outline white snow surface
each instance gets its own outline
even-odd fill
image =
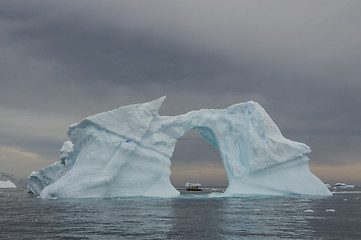
[[[281,133],[279,129],[262,107],[257,103],[252,101],[233,105],[225,109],[203,109],[176,116],[159,116],[158,111],[166,97],[163,97],[150,102],[126,106],[110,111],[94,115],[86,118],[82,121],[69,127],[68,136],[71,141],[65,142],[61,150],[61,161],[33,173],[29,177],[28,191],[43,198],[103,198],[133,196],[172,197],[179,195],[179,191],[174,188],[170,181],[170,171],[171,159],[177,140],[188,130],[197,129],[208,142],[219,150],[227,175],[229,185],[223,196],[230,196],[242,194],[280,195],[299,194],[322,195],[332,195],[326,186],[315,176],[309,171],[307,154],[311,151],[307,145],[286,139]]]
[[[5,181],[0,181],[0,188],[16,188],[16,185],[12,182],[9,180]]]

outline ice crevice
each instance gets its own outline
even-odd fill
[[[235,104],[225,109],[204,109],[193,111],[177,116],[159,116],[158,111],[166,97],[146,103],[129,105],[88,117],[82,121],[69,127],[68,134],[70,141],[66,141],[61,150],[61,161],[32,173],[29,177],[28,191],[42,198],[101,198],[139,196],[162,197],[173,197],[180,194],[170,182],[170,173],[171,158],[178,138],[182,137],[184,133],[192,129],[197,129],[203,138],[219,151],[227,174],[229,185],[223,196],[230,196],[244,194],[281,195],[298,194],[331,195],[326,186],[314,175],[309,170],[307,155],[311,149],[305,144],[292,141],[283,137],[279,129],[266,112],[258,103],[252,101],[244,103]]]

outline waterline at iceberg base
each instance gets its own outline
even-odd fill
[[[309,170],[307,155],[311,149],[305,144],[292,141],[283,137],[279,129],[262,107],[257,103],[252,101],[233,105],[225,109],[218,110],[212,109],[203,109],[176,116],[159,116],[158,111],[166,97],[163,97],[150,102],[126,106],[110,111],[94,115],[86,118],[80,122],[69,127],[68,134],[70,141],[65,142],[61,150],[61,161],[32,173],[29,177],[28,191],[42,198],[103,198],[137,196],[164,197],[176,197],[180,192],[174,188],[170,181],[170,173],[171,158],[178,138],[182,137],[188,130],[197,129],[208,142],[219,150],[227,175],[229,186],[222,196],[230,196],[242,194],[273,195],[307,194],[312,195],[332,195],[326,186],[315,176]]]

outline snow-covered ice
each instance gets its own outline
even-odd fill
[[[16,188],[16,185],[12,182],[9,180],[5,181],[0,181],[0,188]]]
[[[332,195],[326,186],[315,176],[309,171],[307,155],[311,149],[305,144],[292,141],[283,137],[279,129],[262,107],[257,103],[252,101],[233,105],[225,109],[204,109],[193,111],[177,116],[159,116],[158,111],[165,97],[150,102],[126,106],[110,111],[94,115],[86,118],[80,122],[69,127],[68,134],[71,141],[65,142],[61,150],[61,161],[33,173],[29,177],[28,190],[33,193],[43,198],[101,198],[131,196],[173,197],[180,194],[170,183],[170,171],[171,159],[177,140],[188,130],[197,129],[203,138],[219,150],[227,175],[229,185],[223,196],[230,196],[242,194],[282,195],[296,194]]]
[[[315,211],[311,209],[307,209],[303,211],[305,212],[303,213],[313,213]]]
[[[329,212],[335,212],[335,209],[327,209],[324,211]]]

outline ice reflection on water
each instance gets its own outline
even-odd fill
[[[270,197],[210,198],[205,194],[184,194],[177,198],[168,199],[154,198],[85,199],[49,200],[42,200],[29,197],[22,189],[15,190],[2,190],[0,194],[0,239],[48,239],[52,238],[63,239],[361,239],[361,208],[360,192],[335,194],[335,196],[322,198],[301,196],[291,197]],[[333,208],[335,211],[325,211]],[[304,210],[314,210],[308,212]]]

